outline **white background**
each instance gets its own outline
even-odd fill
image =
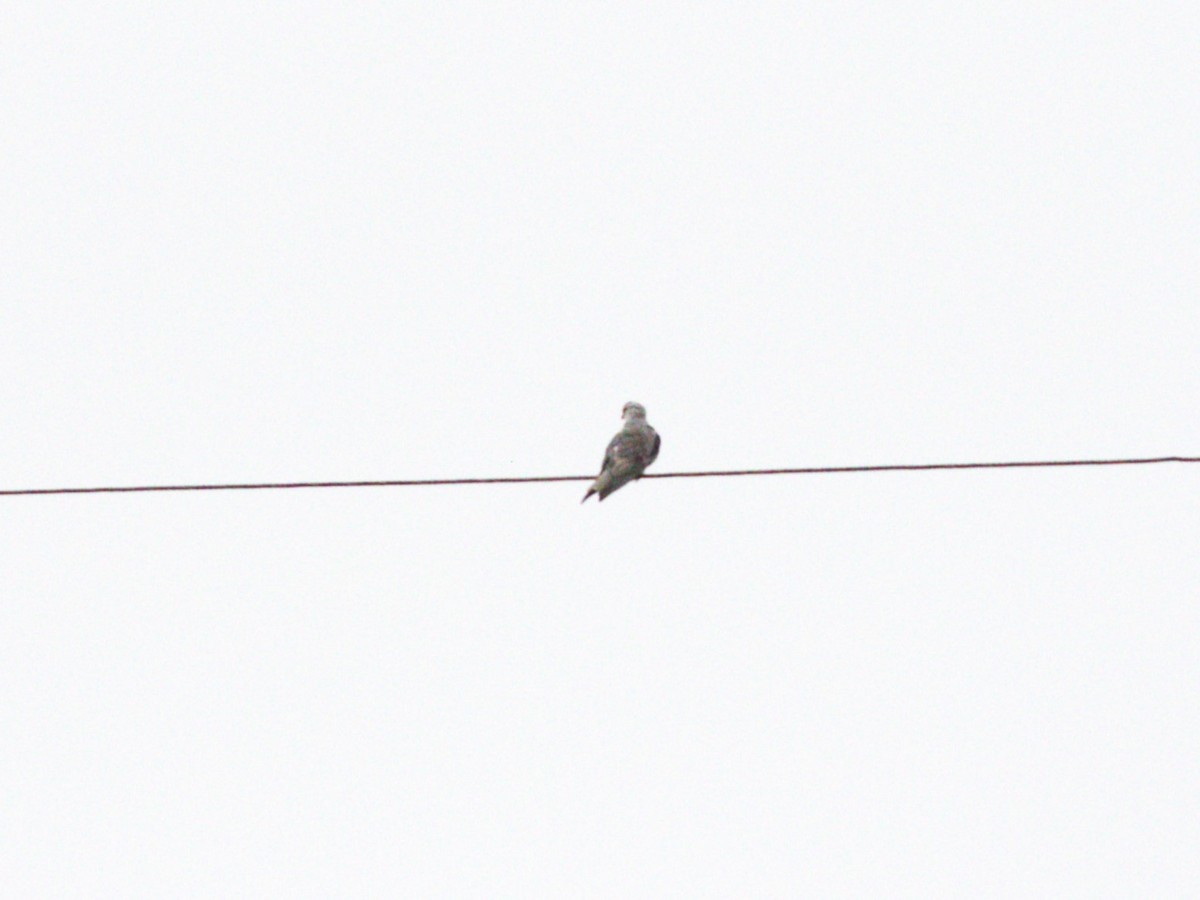
[[[6,4],[0,40],[0,487],[594,473],[626,400],[642,401],[664,439],[657,470],[1198,453],[1200,20],[1194,4],[520,3],[500,4]],[[1133,468],[644,481],[581,508],[584,484],[0,498],[0,880],[12,896],[461,896],[1168,897],[1200,890],[1200,553],[1200,465]]]

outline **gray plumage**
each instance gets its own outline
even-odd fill
[[[606,450],[600,473],[583,498],[583,502],[596,493],[600,501],[630,481],[640,478],[647,467],[658,457],[661,441],[659,435],[647,422],[645,407],[630,401],[623,409],[624,426],[611,441]]]

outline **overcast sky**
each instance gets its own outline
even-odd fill
[[[1197,453],[1200,326],[1200,14],[1191,3],[752,4],[732,3],[125,4],[7,3],[0,43],[0,487],[594,474],[627,400],[640,400],[664,440],[655,471]],[[1200,466],[648,480],[581,508],[584,484],[0,498],[0,877],[13,896],[1167,897],[1194,894],[1200,881]]]

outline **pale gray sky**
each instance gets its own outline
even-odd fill
[[[628,399],[643,402],[664,443],[655,470],[1197,453],[1199,370],[1200,16],[1194,4],[522,4],[7,4],[0,36],[0,487],[594,473]],[[1189,895],[1200,883],[1200,604],[1200,467],[645,481],[581,508],[584,484],[8,499],[0,503],[0,881],[18,896],[1152,897]]]

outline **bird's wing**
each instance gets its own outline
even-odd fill
[[[618,433],[612,439],[608,445],[605,452],[601,467],[601,472],[610,469],[617,458],[623,454],[622,434]]]
[[[601,472],[611,469],[619,462],[644,468],[654,461],[658,454],[660,439],[653,429],[646,428],[633,430],[623,430],[613,437],[608,446],[602,463]]]
[[[656,431],[654,432],[653,443],[646,461],[645,465],[648,466],[655,461],[659,453],[661,445],[661,438]]]

